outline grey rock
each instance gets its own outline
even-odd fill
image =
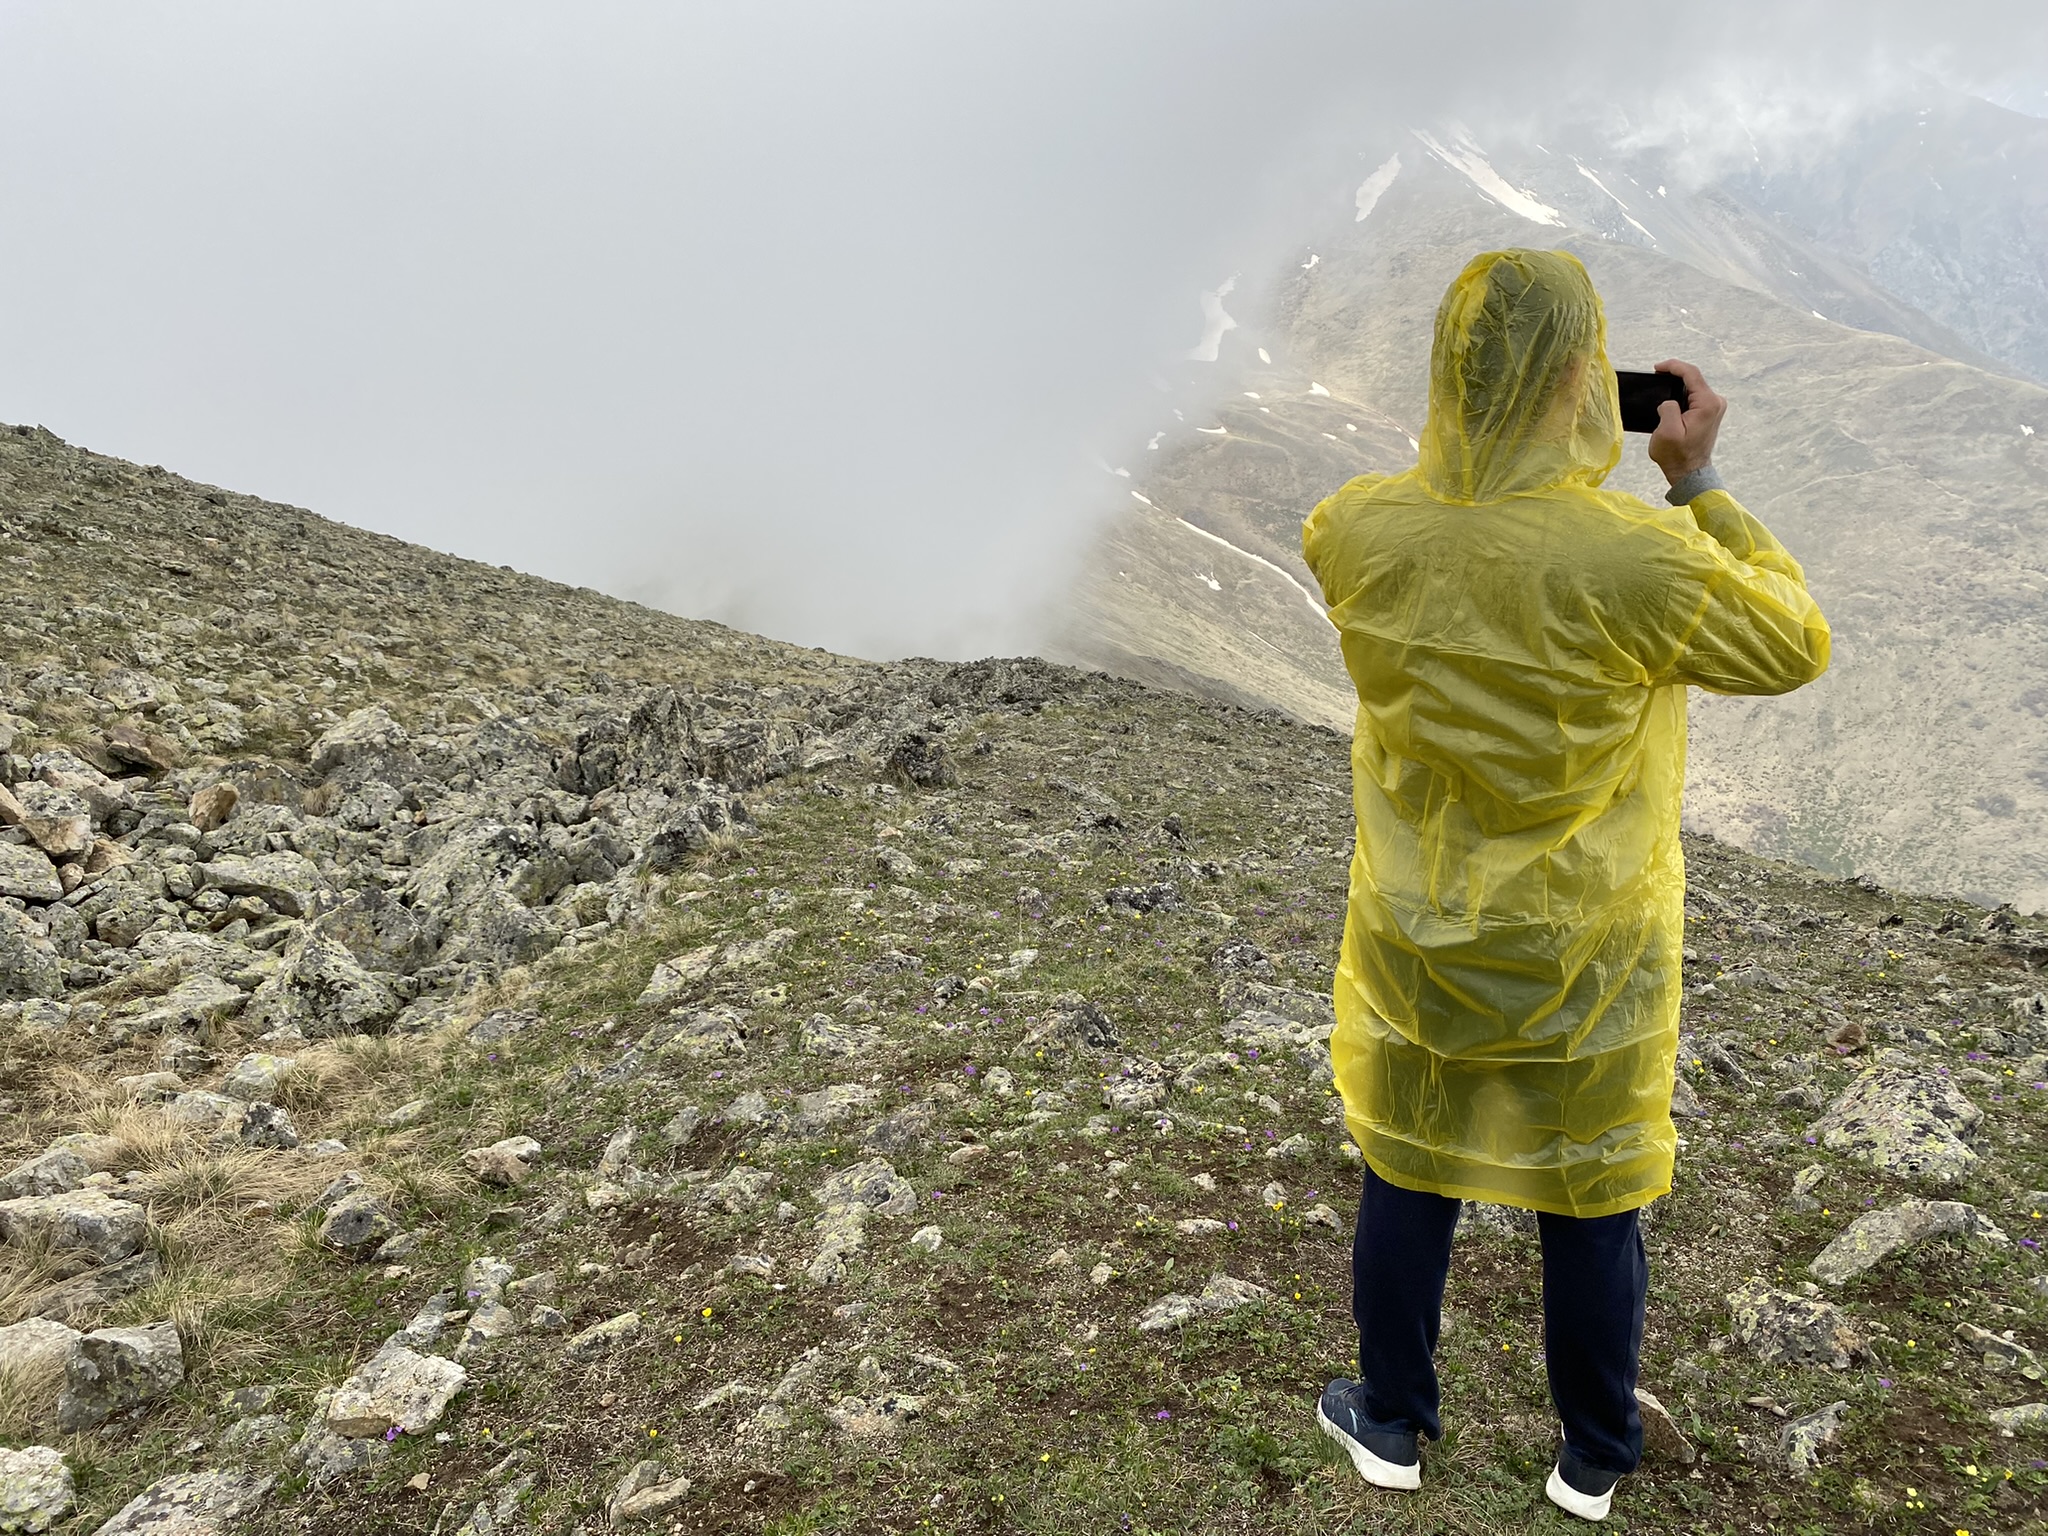
[[[1080,1049],[1103,1051],[1116,1049],[1121,1042],[1112,1021],[1100,1007],[1077,993],[1064,993],[1055,997],[1040,1020],[1029,1028],[1013,1054],[1028,1058],[1041,1051],[1051,1054]]]
[[[636,1000],[635,1006],[650,1007],[672,1003],[709,977],[717,965],[720,945],[710,944],[674,956],[657,964],[647,985]]]
[[[830,1175],[815,1193],[816,1200],[828,1210],[838,1206],[858,1204],[890,1217],[909,1215],[916,1207],[917,1197],[911,1185],[897,1174],[892,1164],[883,1158],[873,1158]]]
[[[821,1214],[816,1223],[818,1247],[805,1271],[806,1277],[813,1285],[825,1286],[835,1284],[845,1276],[848,1258],[867,1249],[866,1227],[872,1209],[864,1203],[833,1205]]]
[[[378,1030],[396,1018],[404,1004],[387,983],[363,968],[343,944],[309,931],[289,946],[278,971],[258,988],[248,1002],[249,1022],[264,1030],[294,1029],[308,1040]]]
[[[263,1053],[253,1053],[240,1059],[219,1085],[219,1091],[228,1096],[246,1101],[272,1100],[296,1064],[294,1058]]]
[[[1979,1159],[1966,1140],[1982,1119],[1982,1111],[1968,1100],[1948,1077],[1896,1051],[1884,1051],[1875,1063],[1853,1080],[1824,1115],[1808,1130],[1826,1146],[1876,1169],[1943,1185],[1957,1182],[1971,1171]]]
[[[83,857],[92,847],[92,810],[85,798],[73,790],[32,780],[14,787],[14,797],[20,808],[19,824],[48,858],[58,863]]]
[[[673,1475],[660,1463],[651,1460],[637,1463],[614,1489],[607,1504],[608,1517],[614,1529],[669,1518],[688,1494],[692,1483],[687,1476]]]
[[[636,1338],[641,1326],[641,1315],[635,1310],[614,1317],[585,1329],[571,1338],[564,1347],[564,1358],[574,1363],[586,1363],[604,1357],[629,1344]]]
[[[470,1045],[484,1047],[500,1045],[510,1041],[540,1023],[540,1015],[530,1010],[512,1009],[496,1009],[486,1015],[466,1031],[464,1038]]]
[[[703,1120],[702,1111],[696,1105],[684,1105],[663,1126],[661,1134],[665,1142],[671,1147],[680,1149],[693,1139]]]
[[[1169,1293],[1146,1308],[1135,1322],[1136,1331],[1151,1332],[1177,1328],[1198,1317],[1224,1313],[1251,1302],[1273,1299],[1274,1293],[1260,1286],[1219,1272],[1212,1275],[1199,1294]]]
[[[321,1394],[314,1416],[286,1458],[287,1464],[303,1473],[313,1488],[323,1489],[367,1473],[389,1458],[392,1446],[382,1437],[364,1438],[341,1435],[327,1425],[323,1416],[333,1396],[332,1391]]]
[[[889,1439],[901,1434],[905,1427],[921,1413],[925,1399],[903,1393],[888,1393],[871,1399],[849,1396],[825,1408],[826,1417],[839,1431],[857,1439]]]
[[[935,1132],[939,1116],[938,1106],[930,1100],[923,1100],[905,1106],[868,1127],[862,1135],[861,1143],[864,1148],[894,1157],[910,1156],[928,1146]]]
[[[1775,1289],[1762,1279],[1754,1276],[1728,1297],[1734,1342],[1749,1349],[1765,1364],[1827,1365],[1839,1370],[1869,1356],[1869,1344],[1839,1308],[1823,1301]]]
[[[21,1198],[0,1202],[0,1243],[39,1245],[49,1250],[82,1252],[101,1264],[116,1262],[139,1252],[146,1240],[147,1214],[142,1205],[113,1198],[94,1188],[64,1194]]]
[[[35,902],[55,902],[64,895],[55,866],[50,859],[37,848],[0,841],[0,897],[13,897]]]
[[[1845,1401],[1837,1401],[1821,1409],[1790,1421],[1781,1428],[1778,1440],[1778,1452],[1787,1470],[1800,1477],[1811,1477],[1817,1469],[1821,1450],[1837,1442],[1848,1405]]]
[[[438,942],[437,929],[430,914],[409,906],[377,886],[371,885],[354,890],[332,910],[324,913],[311,925],[315,936],[341,944],[358,964],[373,972],[411,975],[433,961]]]
[[[84,1158],[69,1149],[52,1148],[16,1166],[0,1178],[0,1200],[67,1193],[79,1189],[93,1171]]]
[[[0,1536],[22,1533],[29,1536],[46,1531],[70,1512],[75,1497],[72,1475],[61,1452],[49,1446],[29,1446],[18,1449],[0,1448]]]
[[[122,1012],[118,1017],[131,1031],[168,1036],[190,1034],[202,1039],[211,1038],[214,1027],[240,1015],[250,999],[239,988],[211,974],[186,977],[166,993]],[[212,1057],[205,1056],[203,1065],[193,1068],[166,1062],[171,1071],[204,1070],[212,1064]]]
[[[876,1032],[849,1021],[818,1012],[812,1015],[799,1027],[799,1048],[809,1054],[864,1059],[878,1041]]]
[[[207,886],[234,896],[254,896],[277,912],[296,919],[316,916],[328,887],[315,863],[304,855],[296,852],[274,852],[243,858],[227,858],[199,865],[198,874]]]
[[[399,1224],[387,1203],[364,1190],[356,1190],[342,1196],[329,1207],[318,1229],[318,1241],[331,1249],[358,1257],[368,1254],[398,1233]]]
[[[257,1102],[246,1105],[234,1129],[234,1139],[241,1145],[264,1150],[289,1150],[299,1146],[300,1138],[288,1111],[279,1106],[265,1102]]]
[[[162,1265],[154,1253],[146,1249],[125,1260],[93,1267],[81,1274],[37,1293],[26,1304],[30,1316],[81,1327],[90,1323],[115,1302],[162,1279]]]
[[[325,1426],[336,1434],[351,1438],[382,1436],[394,1427],[404,1434],[419,1434],[433,1425],[467,1383],[468,1373],[455,1361],[420,1354],[405,1345],[388,1344],[337,1389],[324,1414]]]
[[[96,1530],[93,1536],[224,1536],[263,1505],[274,1485],[274,1478],[262,1474],[216,1470],[175,1474],[152,1483]]]
[[[205,1090],[189,1090],[173,1096],[162,1108],[165,1118],[176,1123],[202,1129],[214,1129],[240,1117],[243,1107],[239,1101]]]
[[[64,991],[64,961],[39,924],[24,913],[0,906],[0,1002],[40,998],[62,998]]]
[[[2038,1382],[2044,1380],[2044,1370],[2034,1351],[2010,1337],[2010,1331],[2003,1336],[1967,1321],[1956,1324],[1956,1336],[1968,1350],[1978,1355],[1985,1366],[1998,1371],[2010,1371],[2030,1380]]]
[[[1838,1286],[1912,1244],[1937,1237],[1957,1235],[2003,1245],[2009,1242],[2002,1230],[1968,1203],[1910,1198],[1895,1205],[1863,1213],[1821,1251],[1809,1266],[1812,1274],[1825,1285]]]
[[[730,1005],[702,1009],[679,1009],[652,1027],[641,1042],[642,1049],[663,1056],[695,1057],[721,1053],[745,1052],[745,1017]]]
[[[167,1321],[142,1327],[102,1329],[84,1336],[68,1362],[57,1406],[58,1426],[71,1431],[91,1428],[117,1412],[166,1396],[185,1379],[182,1345],[175,1325]]]

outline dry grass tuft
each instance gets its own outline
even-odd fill
[[[52,1361],[42,1361],[32,1366],[20,1366],[0,1371],[0,1442],[26,1443],[50,1427],[55,1400],[63,1378],[62,1366]]]

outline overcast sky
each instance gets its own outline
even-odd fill
[[[1200,291],[1267,268],[1350,203],[1360,150],[1375,131],[1449,114],[1484,126],[1604,101],[1705,143],[1747,124],[1799,140],[1923,66],[2018,105],[2048,97],[2048,7],[2035,0],[1954,4],[1644,6],[1183,0],[997,3],[444,4],[0,4],[0,420],[43,423],[71,441],[443,548],[802,641],[872,655],[1029,649],[1039,614],[1124,486],[1102,474],[1158,424],[1160,372],[1201,338]]]

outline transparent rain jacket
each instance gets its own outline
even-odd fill
[[[1679,1014],[1684,875],[1679,837],[1688,684],[1731,694],[1780,694],[1816,678],[1827,666],[1830,632],[1791,555],[1725,492],[1708,492],[1686,508],[1657,507],[1599,487],[1620,456],[1621,430],[1601,305],[1583,266],[1567,253],[1512,250],[1477,257],[1447,292],[1436,321],[1428,421],[1414,471],[1352,481],[1314,510],[1302,535],[1359,698],[1353,753],[1357,837],[1335,1000],[1334,1068],[1351,1131],[1376,1173],[1405,1188],[1589,1217],[1635,1208],[1669,1191],[1676,1145],[1670,1110]]]

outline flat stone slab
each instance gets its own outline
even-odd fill
[[[224,1536],[239,1521],[259,1509],[274,1486],[274,1477],[219,1469],[176,1474],[153,1483],[98,1528],[93,1536]]]
[[[51,1250],[86,1252],[100,1263],[113,1263],[139,1253],[146,1241],[147,1213],[142,1205],[110,1197],[98,1190],[82,1190],[58,1195],[26,1197],[0,1202],[0,1241],[12,1244],[38,1243]]]
[[[1253,1283],[1237,1279],[1219,1272],[1211,1277],[1198,1295],[1169,1293],[1144,1310],[1135,1323],[1136,1331],[1160,1331],[1181,1326],[1201,1316],[1222,1314],[1250,1302],[1272,1299],[1274,1293]]]
[[[74,1498],[73,1479],[60,1451],[43,1445],[15,1449],[0,1448],[0,1533],[23,1533],[28,1536],[47,1531],[70,1511]]]
[[[1808,1268],[1815,1278],[1831,1287],[1844,1283],[1907,1247],[1934,1237],[1958,1235],[2003,1245],[2009,1242],[2002,1230],[1970,1204],[1956,1201],[1933,1201],[1915,1198],[1861,1215],[1819,1253]]]
[[[1979,1159],[1967,1141],[1983,1118],[1982,1110],[1965,1097],[1948,1075],[1889,1049],[1847,1086],[1835,1102],[1809,1130],[1825,1146],[1876,1169],[1943,1185],[1964,1179]]]
[[[404,1434],[418,1434],[432,1426],[467,1383],[468,1374],[462,1366],[445,1358],[422,1355],[403,1345],[388,1345],[339,1387],[326,1408],[325,1423],[334,1433],[351,1438],[382,1436],[394,1427]]]
[[[1869,1345],[1840,1309],[1825,1301],[1775,1289],[1758,1276],[1728,1295],[1734,1340],[1766,1364],[1818,1364],[1846,1370],[1853,1361],[1869,1356]]]

